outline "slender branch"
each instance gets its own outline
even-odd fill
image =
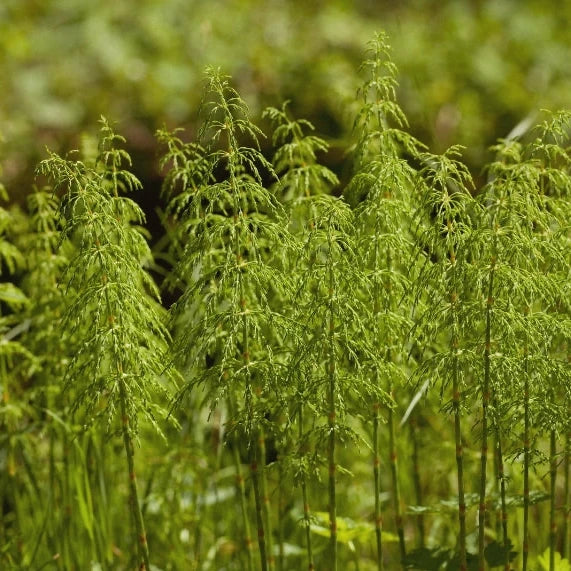
[[[478,565],[480,571],[484,571],[485,567],[485,536],[486,514],[486,497],[488,441],[488,409],[490,402],[490,392],[491,388],[490,377],[491,333],[492,323],[493,289],[496,259],[492,257],[490,269],[486,305],[485,345],[484,352],[484,377],[482,385],[482,431],[480,485],[479,494],[479,511],[478,522],[479,526],[478,541]]]

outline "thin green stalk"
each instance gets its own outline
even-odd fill
[[[304,468],[301,471],[301,483],[303,507],[303,514],[306,539],[306,545],[308,565],[308,570],[311,571],[315,570],[313,558],[312,541],[310,522],[310,508],[307,487],[306,474]],[[300,402],[298,417],[298,432],[299,442],[303,441],[304,422],[303,409],[303,404]],[[304,449],[300,449],[300,461],[301,461],[306,452]]]
[[[402,512],[399,474],[398,463],[398,456],[396,444],[394,407],[390,406],[388,412],[389,440],[389,447],[391,474],[393,493],[393,498],[395,525],[399,539],[399,549],[401,561],[401,565],[404,565],[404,561],[406,557],[406,550]],[[393,295],[392,288],[392,283],[387,284],[389,303],[385,312],[392,311],[392,299]],[[394,391],[394,381],[390,378],[388,387],[389,393],[392,402],[396,407],[396,401]],[[393,271],[392,256],[390,250],[387,253],[387,269],[389,272]],[[386,361],[390,364],[393,360],[390,347],[387,351]]]
[[[568,534],[571,530],[570,520],[571,516],[570,479],[570,467],[571,445],[571,430],[567,429],[565,443],[564,468],[564,517],[562,531],[562,556],[568,559],[571,557],[571,539]]]
[[[139,554],[139,568],[142,571],[150,571],[149,551],[144,522],[138,495],[138,491],[134,461],[134,451],[133,442],[129,426],[129,419],[127,409],[127,392],[124,381],[119,381],[119,396],[121,412],[121,426],[124,445],[127,458],[131,510],[133,515],[138,540]]]
[[[494,447],[493,445],[494,453],[492,456],[493,466],[494,481],[495,487],[494,492],[499,499],[501,494],[499,461],[498,446],[497,438],[494,437]],[[498,508],[497,505],[494,505],[495,511],[494,524],[496,536],[499,538],[501,537],[501,530],[502,526],[501,517],[501,507]]]
[[[258,467],[258,447],[252,443],[251,448],[251,462],[250,466],[254,492],[256,512],[256,520],[258,531],[258,543],[260,555],[261,569],[264,571],[268,571],[268,558],[266,550],[266,545],[264,529],[263,503],[261,495],[260,477]]]
[[[395,515],[395,522],[398,538],[399,536],[399,551],[402,565],[406,556],[406,551],[401,503],[400,485],[399,480],[398,460],[396,444],[394,409],[390,407],[388,413],[389,441],[389,448],[391,475],[393,490],[393,503]],[[394,389],[392,381],[389,384],[389,393],[394,403]]]
[[[491,326],[493,299],[493,287],[495,267],[496,260],[494,256],[491,261],[486,306],[485,346],[484,353],[484,377],[482,387],[482,420],[481,468],[480,475],[479,504],[479,511],[478,522],[479,526],[478,541],[478,565],[479,571],[484,571],[485,567],[485,535],[486,513],[486,484],[488,445],[488,409],[490,402],[490,371],[491,339]]]
[[[95,517],[96,523],[94,530],[96,545],[97,560],[105,563],[108,565],[112,564],[113,557],[112,552],[112,545],[111,522],[106,481],[107,479],[106,468],[109,464],[105,457],[105,451],[106,443],[104,438],[95,438],[95,434],[91,434],[88,444],[88,448],[86,452],[86,456],[89,460],[88,472],[92,480],[94,499],[94,506],[96,509]],[[143,520],[145,516],[144,509],[142,509]],[[146,494],[141,502],[145,503]]]
[[[268,558],[264,525],[264,512],[263,501],[260,486],[260,481],[258,457],[260,436],[257,443],[256,437],[252,437],[250,443],[251,462],[250,466],[254,491],[258,544],[261,561],[261,567],[263,571],[268,571]],[[248,308],[245,293],[243,277],[240,273],[239,281],[240,299],[240,310],[242,317],[242,358],[244,366],[247,372],[250,362]],[[235,224],[236,248],[236,260],[239,265],[242,260],[242,246],[240,238],[240,230],[237,226],[239,222],[239,214],[242,210],[237,203],[237,192],[234,192]],[[255,430],[251,425],[253,421],[253,403],[248,400],[252,398],[252,387],[249,373],[246,380],[246,403],[248,418],[248,431]],[[233,170],[231,170],[230,177],[232,187],[236,189]],[[255,433],[260,434],[260,428],[256,427]]]
[[[452,268],[452,291],[450,297],[452,316],[451,337],[450,346],[453,353],[452,370],[452,381],[455,441],[455,450],[457,469],[458,507],[459,531],[459,561],[460,571],[467,571],[466,538],[466,509],[464,479],[463,448],[461,425],[461,396],[459,363],[458,359],[459,345],[459,317],[458,312],[459,296],[457,290],[457,265],[456,252],[452,244],[449,249],[449,257]],[[447,222],[448,228],[452,228],[452,221],[448,217]]]
[[[378,571],[383,571],[382,527],[382,515],[380,497],[381,490],[380,475],[380,460],[379,437],[380,411],[380,403],[376,402],[373,408],[373,460],[374,482],[375,506],[375,530],[377,550],[377,565]],[[375,279],[373,286],[373,316],[375,327],[377,324],[380,311],[380,286],[379,279]],[[379,240],[375,239],[373,255],[373,267],[377,268],[379,264],[380,253],[379,250]],[[379,386],[380,382],[379,368],[375,368],[375,386]],[[380,231],[378,217],[375,221],[375,238],[379,235]]]
[[[414,485],[415,495],[415,501],[416,505],[423,505],[423,498],[421,478],[420,467],[420,456],[419,452],[421,447],[420,445],[418,431],[418,414],[414,412],[410,420],[411,438],[413,448],[412,453],[412,468],[413,470],[412,477]],[[417,530],[417,547],[421,548],[425,547],[425,535],[424,516],[420,514],[416,516]]]
[[[285,492],[285,483],[284,472],[281,459],[279,456],[277,460],[278,464],[278,523],[277,528],[278,550],[278,558],[277,565],[278,571],[284,571],[285,552],[284,545],[284,521],[286,514],[284,508]]]
[[[234,465],[236,473],[236,483],[240,504],[242,523],[244,538],[244,546],[246,550],[247,558],[247,567],[248,571],[253,571],[254,567],[253,554],[253,544],[250,529],[250,523],[248,514],[246,492],[244,478],[242,472],[242,465],[239,452],[239,439],[234,434],[232,445]]]
[[[496,453],[498,472],[498,477],[500,488],[500,501],[501,505],[500,512],[500,519],[501,525],[503,546],[506,554],[505,567],[505,571],[510,571],[509,555],[508,520],[506,493],[506,481],[502,447],[502,437],[499,422],[496,418],[495,425]]]
[[[61,543],[63,554],[63,560],[72,567],[76,567],[80,564],[75,559],[76,550],[72,549],[73,542],[72,539],[72,522],[71,517],[72,511],[73,495],[71,492],[71,474],[72,468],[71,455],[72,447],[67,430],[64,430],[63,434],[62,451],[63,476],[62,505],[62,520],[63,530]]]
[[[555,571],[555,556],[557,535],[556,512],[556,504],[555,500],[556,496],[557,457],[556,441],[556,432],[553,428],[550,432],[550,528],[549,536],[550,540],[549,571]]]
[[[337,571],[337,533],[336,510],[336,459],[335,455],[336,437],[336,406],[335,402],[337,386],[336,375],[335,343],[334,296],[334,281],[332,263],[329,263],[329,346],[328,351],[329,351],[327,367],[328,369],[328,425],[329,431],[328,454],[329,475],[328,480],[329,508],[330,538],[330,555],[331,571]],[[329,243],[329,251],[331,254],[332,248],[331,243]],[[330,234],[327,240],[331,241]]]
[[[461,396],[459,380],[459,369],[458,360],[456,357],[453,362],[452,378],[453,382],[453,398],[454,420],[455,443],[457,472],[458,504],[459,534],[459,543],[460,571],[467,571],[466,546],[466,508],[464,482],[463,448],[461,428],[461,421],[460,408]],[[458,340],[454,335],[452,342],[453,350],[457,352]]]
[[[263,520],[265,531],[267,550],[268,570],[272,571],[275,565],[275,558],[273,554],[273,542],[271,520],[270,502],[269,498],[266,471],[266,444],[264,427],[259,427],[259,437],[258,441],[259,445],[260,464],[259,465],[260,485],[263,513]]]
[[[531,437],[530,432],[530,396],[527,343],[526,342],[524,360],[524,433],[523,437],[524,449],[523,484],[523,541],[522,564],[522,571],[527,571],[528,566],[529,548],[529,518],[530,496],[529,478],[530,464],[530,441]]]
[[[375,403],[373,407],[373,461],[374,483],[375,513],[375,531],[377,551],[377,567],[378,571],[383,571],[382,529],[382,517],[380,497],[380,456],[379,445],[380,403]]]

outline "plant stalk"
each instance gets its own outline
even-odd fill
[[[264,529],[264,525],[263,508],[261,494],[260,478],[258,468],[258,450],[256,444],[251,444],[251,462],[250,466],[254,491],[256,511],[256,519],[258,531],[258,543],[260,555],[261,567],[262,571],[268,571],[268,562]]]
[[[304,525],[306,537],[306,546],[309,571],[314,571],[315,567],[314,566],[310,523],[310,509],[308,496],[307,485],[305,470],[302,470],[301,475],[301,485],[302,491],[303,511]],[[300,444],[303,440],[304,421],[303,410],[303,404],[300,403],[298,418],[298,433]],[[300,461],[306,450],[300,449]]]
[[[412,455],[413,475],[412,473],[415,493],[415,501],[416,505],[423,505],[423,498],[421,478],[419,458],[420,445],[418,431],[418,417],[417,413],[413,413],[410,420],[411,436],[413,448]],[[417,547],[421,548],[425,547],[425,535],[424,516],[420,514],[416,517],[417,527]]]
[[[571,527],[570,523],[571,513],[570,482],[570,467],[571,445],[571,430],[568,429],[566,433],[565,447],[564,464],[564,516],[562,534],[562,546],[561,550],[563,557],[569,559],[571,556],[571,541],[569,534]]]
[[[395,515],[395,522],[397,533],[399,540],[399,550],[401,561],[401,566],[403,565],[406,555],[406,551],[401,503],[400,485],[399,481],[398,460],[396,445],[394,412],[393,407],[390,407],[388,413],[389,437],[390,463],[393,488],[393,503]],[[395,403],[394,396],[394,389],[392,381],[389,384],[389,392],[391,397]]]
[[[329,431],[328,454],[329,473],[328,482],[329,508],[330,538],[330,555],[331,571],[337,571],[337,534],[336,511],[336,458],[335,454],[336,442],[336,405],[335,400],[337,387],[336,374],[334,305],[333,297],[334,295],[333,261],[329,260],[329,318],[328,361],[327,365],[328,369],[328,425]],[[331,256],[332,245],[330,241],[329,246],[329,255]]]
[[[482,433],[481,456],[480,486],[479,493],[479,511],[478,522],[479,526],[478,541],[478,565],[479,571],[485,571],[485,534],[486,512],[486,484],[488,445],[488,410],[490,399],[491,332],[492,324],[493,288],[496,259],[494,255],[491,260],[486,306],[485,346],[484,353],[484,376],[482,388]]]
[[[378,571],[383,571],[382,530],[382,517],[380,497],[380,464],[379,441],[379,415],[380,403],[375,403],[373,410],[373,461],[374,483],[375,513],[375,531],[377,551],[377,567]]]
[[[457,472],[458,504],[459,536],[459,563],[460,571],[467,571],[466,538],[466,505],[465,500],[464,477],[463,448],[461,426],[461,395],[459,383],[459,367],[458,360],[456,357],[453,362],[453,400],[455,441]],[[458,341],[455,335],[452,341],[453,350],[457,352]]]
[[[139,500],[137,483],[134,462],[134,449],[133,442],[129,427],[129,419],[127,409],[127,392],[125,383],[122,379],[119,383],[119,393],[122,423],[122,432],[128,467],[129,480],[130,500],[132,514],[135,522],[135,526],[138,539],[139,557],[140,563],[138,568],[142,571],[150,571],[149,551],[148,546],[143,516]],[[119,364],[120,372],[122,368]]]
[[[235,433],[232,438],[232,443],[233,457],[236,474],[236,484],[240,501],[241,514],[244,537],[244,546],[246,550],[247,558],[247,567],[248,571],[253,571],[254,567],[253,556],[253,549],[247,505],[247,500],[245,487],[245,483],[242,471],[242,465],[239,450],[239,440]],[[228,401],[228,406],[231,419],[234,415],[234,405],[230,397]]]
[[[555,571],[555,557],[557,533],[556,514],[556,504],[555,500],[556,494],[557,458],[556,441],[556,432],[553,428],[550,432],[550,536],[549,571]]]
[[[502,440],[501,431],[499,425],[499,420],[496,419],[496,452],[498,471],[498,476],[500,487],[501,514],[500,518],[501,522],[502,536],[504,550],[506,555],[505,556],[504,566],[505,571],[510,571],[509,554],[508,520],[506,497],[506,482],[502,446]]]
[[[271,520],[271,515],[266,472],[266,445],[264,428],[260,426],[258,438],[260,462],[259,466],[260,484],[260,488],[263,512],[263,520],[267,547],[268,567],[269,571],[272,571],[275,565],[275,559],[273,553],[273,544]]]
[[[530,496],[529,480],[530,462],[530,441],[531,437],[530,432],[530,394],[527,346],[526,341],[524,361],[524,433],[523,437],[524,443],[524,462],[523,485],[524,489],[523,494],[523,541],[522,564],[522,571],[527,571],[528,567],[529,547],[529,518]]]
[[[252,571],[254,567],[253,563],[252,542],[247,506],[247,503],[244,478],[242,472],[242,466],[238,448],[239,442],[238,438],[234,437],[233,450],[233,454],[236,473],[236,482],[240,498],[240,502],[244,535],[244,542],[247,554],[247,565],[248,571]]]

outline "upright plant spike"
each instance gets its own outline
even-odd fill
[[[77,243],[77,252],[65,272],[66,290],[74,293],[74,299],[67,311],[62,324],[76,347],[65,376],[66,387],[74,389],[73,411],[81,413],[85,424],[102,419],[108,427],[121,433],[128,467],[131,510],[137,534],[138,553],[137,566],[150,570],[148,545],[139,498],[134,465],[134,443],[137,437],[140,417],[149,422],[158,430],[157,417],[164,412],[159,399],[167,394],[166,386],[159,379],[163,370],[168,334],[163,323],[156,286],[143,266],[151,260],[151,252],[138,226],[144,221],[144,215],[136,203],[120,194],[139,188],[141,183],[122,166],[131,163],[128,155],[116,145],[124,141],[103,118],[99,141],[99,151],[95,165],[62,158],[54,153],[40,164],[38,172],[51,180],[55,189],[65,191],[62,213],[65,218],[64,235]]]
[[[502,141],[494,147],[498,158],[490,167],[491,181],[486,185],[481,199],[485,207],[486,219],[482,226],[490,230],[482,234],[484,241],[481,257],[491,259],[490,267],[485,270],[488,293],[486,307],[486,341],[484,349],[485,378],[494,406],[493,422],[498,436],[501,425],[498,416],[502,401],[513,402],[515,397],[507,391],[513,390],[513,378],[523,377],[523,398],[524,420],[523,433],[524,507],[523,570],[528,567],[528,516],[530,501],[529,476],[531,449],[531,418],[538,420],[543,413],[541,407],[531,407],[532,402],[549,402],[547,432],[552,433],[555,411],[553,362],[545,357],[549,350],[546,339],[560,329],[557,318],[544,312],[543,308],[552,306],[555,300],[562,298],[557,268],[565,264],[559,241],[551,238],[566,223],[561,216],[560,194],[571,187],[571,179],[553,161],[561,162],[565,155],[558,146],[547,142],[548,130],[545,123],[540,137],[528,145],[515,141]],[[505,564],[508,568],[509,541],[504,527]],[[520,355],[509,348],[523,345],[523,371],[520,365]],[[480,529],[480,567],[484,558],[484,541]],[[492,368],[492,344],[503,359],[496,359]],[[537,398],[541,386],[547,387],[546,398]],[[531,382],[542,377],[550,379],[546,384]],[[486,471],[482,452],[482,481]],[[502,504],[506,491],[502,488]]]
[[[187,210],[191,207],[193,198],[200,188],[208,183],[210,174],[207,154],[205,149],[199,144],[192,142],[184,142],[179,135],[180,129],[176,129],[171,132],[163,128],[157,131],[156,136],[160,144],[167,148],[160,159],[160,167],[165,173],[165,178],[162,185],[162,195],[168,198],[168,205],[165,218],[172,220],[172,229],[170,233],[170,252],[171,262],[180,259],[185,244],[196,228],[192,223],[192,217],[187,215]],[[167,276],[171,279],[176,277],[175,272]],[[176,285],[168,283],[172,287]],[[195,213],[200,216],[200,212]]]
[[[291,119],[285,103],[281,109],[269,108],[263,113],[274,124],[273,142],[276,149],[273,159],[273,165],[280,179],[275,186],[276,194],[281,195],[289,214],[290,224],[293,232],[301,242],[305,242],[313,228],[316,214],[312,196],[330,193],[333,186],[337,185],[339,181],[334,173],[317,162],[317,154],[327,151],[329,145],[322,139],[306,132],[313,132],[314,126],[308,121]],[[302,376],[298,376],[298,385],[293,393],[294,407],[297,411],[298,435],[297,465],[295,471],[301,487],[308,567],[310,571],[314,569],[313,551],[311,533],[311,520],[308,487],[308,480],[310,469],[309,450],[306,444],[305,411],[309,391]],[[300,260],[293,258],[289,262],[289,271],[293,274],[300,272]],[[283,305],[289,305],[292,300],[282,300]],[[315,259],[308,259],[309,265],[314,263]],[[307,266],[304,270],[311,272],[311,268]],[[300,332],[302,336],[306,333]]]
[[[272,567],[271,537],[263,494],[265,459],[260,457],[259,444],[263,437],[264,407],[285,390],[279,383],[278,365],[273,356],[276,339],[272,332],[277,328],[287,329],[287,324],[269,303],[272,293],[288,286],[288,278],[272,255],[284,252],[293,242],[289,236],[284,212],[275,198],[262,184],[262,173],[275,177],[272,167],[258,150],[259,129],[250,121],[246,105],[219,70],[209,69],[203,111],[205,119],[200,135],[207,145],[208,175],[190,197],[180,222],[188,228],[183,254],[175,270],[187,286],[180,299],[170,312],[178,330],[174,345],[175,356],[186,365],[192,376],[184,383],[177,402],[195,385],[205,386],[210,407],[215,409],[222,399],[229,403],[231,417],[229,421],[232,438],[243,434],[249,444],[258,526],[258,542],[263,570]],[[188,311],[200,298],[203,309],[194,322],[188,320]],[[248,515],[243,501],[242,514],[248,547]],[[249,139],[252,146],[241,145],[241,138]],[[253,567],[252,554],[248,548],[249,567]],[[215,363],[211,366],[203,366],[207,357]]]
[[[329,193],[333,187],[339,183],[337,176],[330,169],[318,163],[318,154],[327,152],[329,146],[326,141],[310,133],[314,131],[314,127],[309,121],[302,119],[295,120],[290,117],[287,108],[287,102],[280,108],[269,108],[264,111],[264,116],[270,119],[274,126],[274,131],[272,141],[276,150],[272,161],[276,172],[280,179],[275,191],[281,193],[282,201],[293,206],[304,198],[318,194]]]
[[[439,156],[426,153],[419,155],[424,166],[421,173],[425,182],[418,212],[419,220],[425,220],[426,226],[420,237],[420,245],[427,253],[428,257],[415,284],[416,296],[428,295],[428,303],[421,320],[429,339],[437,339],[439,332],[436,327],[444,334],[445,351],[435,353],[424,360],[416,374],[422,378],[434,378],[441,383],[441,394],[451,383],[457,472],[459,533],[458,537],[459,563],[461,571],[467,571],[466,541],[467,537],[463,449],[461,422],[463,403],[469,390],[466,380],[467,373],[475,364],[475,356],[469,349],[467,337],[469,333],[469,293],[474,282],[470,269],[471,242],[473,231],[471,224],[471,214],[476,205],[469,192],[473,184],[469,173],[464,165],[458,161],[459,148],[453,147],[444,154]]]
[[[538,272],[546,273],[553,278],[553,288],[542,299],[542,304],[549,312],[550,317],[543,329],[543,339],[550,339],[552,345],[547,347],[536,344],[538,350],[549,355],[541,372],[548,382],[542,385],[546,388],[546,398],[540,400],[546,409],[540,412],[538,423],[550,436],[550,484],[551,488],[550,513],[550,569],[554,569],[554,560],[557,541],[557,532],[555,496],[557,471],[559,460],[557,453],[557,435],[568,435],[564,445],[568,447],[569,421],[569,388],[571,381],[568,347],[571,335],[568,327],[571,308],[569,301],[570,256],[571,182],[571,156],[569,146],[571,123],[571,111],[560,111],[555,113],[548,113],[546,118],[535,130],[536,137],[527,147],[529,158],[538,168],[539,188],[543,216],[540,220],[532,219],[526,227],[530,233],[535,229],[535,241],[543,257]],[[568,502],[569,479],[568,468],[568,450],[564,450],[564,475],[565,501]],[[566,536],[561,540],[561,552],[565,555]]]
[[[570,460],[571,454],[571,429],[568,425],[565,437],[565,447],[563,468],[564,486],[564,503],[563,508],[564,520],[562,528],[562,552],[564,557],[569,559],[571,551],[571,538],[569,537],[571,529],[570,521],[571,519],[571,493],[570,478],[571,464]],[[567,408],[568,412],[568,416],[571,416],[571,408],[568,404]]]
[[[406,339],[411,326],[407,314],[410,304],[403,299],[410,286],[407,275],[413,273],[414,243],[406,229],[413,226],[412,195],[417,174],[402,157],[403,152],[418,154],[422,148],[419,142],[399,129],[406,125],[406,118],[395,100],[396,70],[390,59],[390,50],[383,35],[378,35],[369,45],[368,58],[362,66],[367,78],[360,91],[362,106],[356,120],[354,130],[358,137],[355,153],[356,158],[355,173],[344,193],[358,203],[356,210],[357,232],[364,271],[368,274],[372,285],[369,302],[373,308],[371,329],[383,366],[374,370],[374,383],[391,395],[388,410],[390,460],[396,529],[399,537],[400,556],[403,563],[406,555],[398,470],[394,413],[394,387],[403,384],[405,378],[403,353]],[[377,546],[377,568],[382,570],[382,530],[380,505],[379,430],[381,401],[373,404],[373,442],[375,497],[375,530]]]
[[[357,401],[362,407],[362,399],[379,398],[381,391],[364,373],[364,364],[376,361],[366,329],[367,307],[352,292],[366,287],[366,281],[356,262],[356,253],[353,241],[353,215],[347,204],[333,196],[319,195],[310,198],[315,217],[309,225],[311,229],[307,236],[303,250],[306,259],[302,264],[304,270],[299,276],[297,311],[296,319],[308,333],[297,341],[291,364],[292,373],[300,376],[307,387],[307,404],[327,418],[326,423],[314,429],[327,450],[329,533],[328,569],[337,570],[337,442],[356,437],[345,420]]]
[[[58,326],[61,316],[68,304],[69,299],[58,285],[68,262],[68,256],[73,250],[68,242],[61,245],[59,201],[49,188],[35,189],[28,197],[29,227],[21,239],[21,248],[26,258],[26,271],[21,287],[30,300],[28,311],[29,328],[25,334],[25,344],[38,359],[38,367],[33,377],[34,388],[39,394],[42,411],[47,421],[40,425],[47,435],[49,458],[47,476],[49,483],[49,492],[36,499],[46,521],[51,523],[45,527],[46,542],[53,552],[60,553],[60,559],[63,565],[73,567],[74,563],[70,554],[70,546],[75,542],[82,541],[90,552],[92,548],[91,538],[86,539],[81,525],[68,525],[73,513],[67,498],[73,496],[72,488],[68,487],[69,479],[65,477],[70,454],[60,454],[60,446],[65,451],[73,447],[68,441],[68,427],[65,423],[66,409],[61,383],[68,357],[67,343]],[[30,567],[36,565],[40,556],[42,544],[40,535],[29,563]],[[97,559],[103,561],[103,557],[97,554]]]

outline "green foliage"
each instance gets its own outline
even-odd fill
[[[553,571],[568,571],[571,567],[571,566],[568,560],[561,557],[561,554],[556,552],[555,554]],[[547,550],[537,558],[542,570],[547,571],[552,571],[549,562],[550,556],[550,552],[551,551]]]
[[[130,430],[136,435],[140,414],[158,429],[157,418],[162,412],[160,401],[154,394],[164,395],[168,387],[158,379],[163,370],[168,335],[162,320],[157,288],[144,267],[152,257],[140,225],[144,223],[144,214],[134,201],[120,194],[140,188],[138,180],[121,165],[130,159],[123,150],[114,147],[122,138],[114,133],[110,125],[103,119],[97,160],[94,165],[63,158],[54,153],[40,164],[39,173],[52,179],[54,189],[66,191],[62,206],[64,218],[63,235],[77,244],[77,251],[65,271],[66,295],[72,298],[63,320],[63,326],[73,347],[71,360],[66,373],[66,386],[74,392],[73,409],[82,409],[85,424],[97,417],[103,418],[108,426],[113,426],[118,414],[119,393],[124,386],[128,392],[126,413],[130,420]]]
[[[264,111],[274,135],[267,140],[231,79],[215,67],[207,67],[199,113],[200,129],[160,129],[164,232],[150,249],[150,226],[138,201],[144,199],[124,140],[104,118],[97,139],[85,138],[81,155],[49,152],[36,171],[52,185],[30,193],[26,213],[0,208],[0,428],[0,566],[11,568],[197,570],[378,569],[459,570],[518,567],[567,568],[568,527],[561,525],[569,505],[569,235],[571,175],[569,112],[544,113],[539,125],[497,140],[482,184],[473,179],[457,144],[434,154],[411,134],[406,113],[397,101],[402,92],[386,35],[377,33],[368,45],[356,100],[352,148],[341,178],[326,165],[333,151],[316,122],[294,117],[297,101]],[[124,507],[128,495],[132,527],[126,534]],[[167,301],[161,301],[155,275],[162,278]],[[123,453],[127,472],[116,460]]]

